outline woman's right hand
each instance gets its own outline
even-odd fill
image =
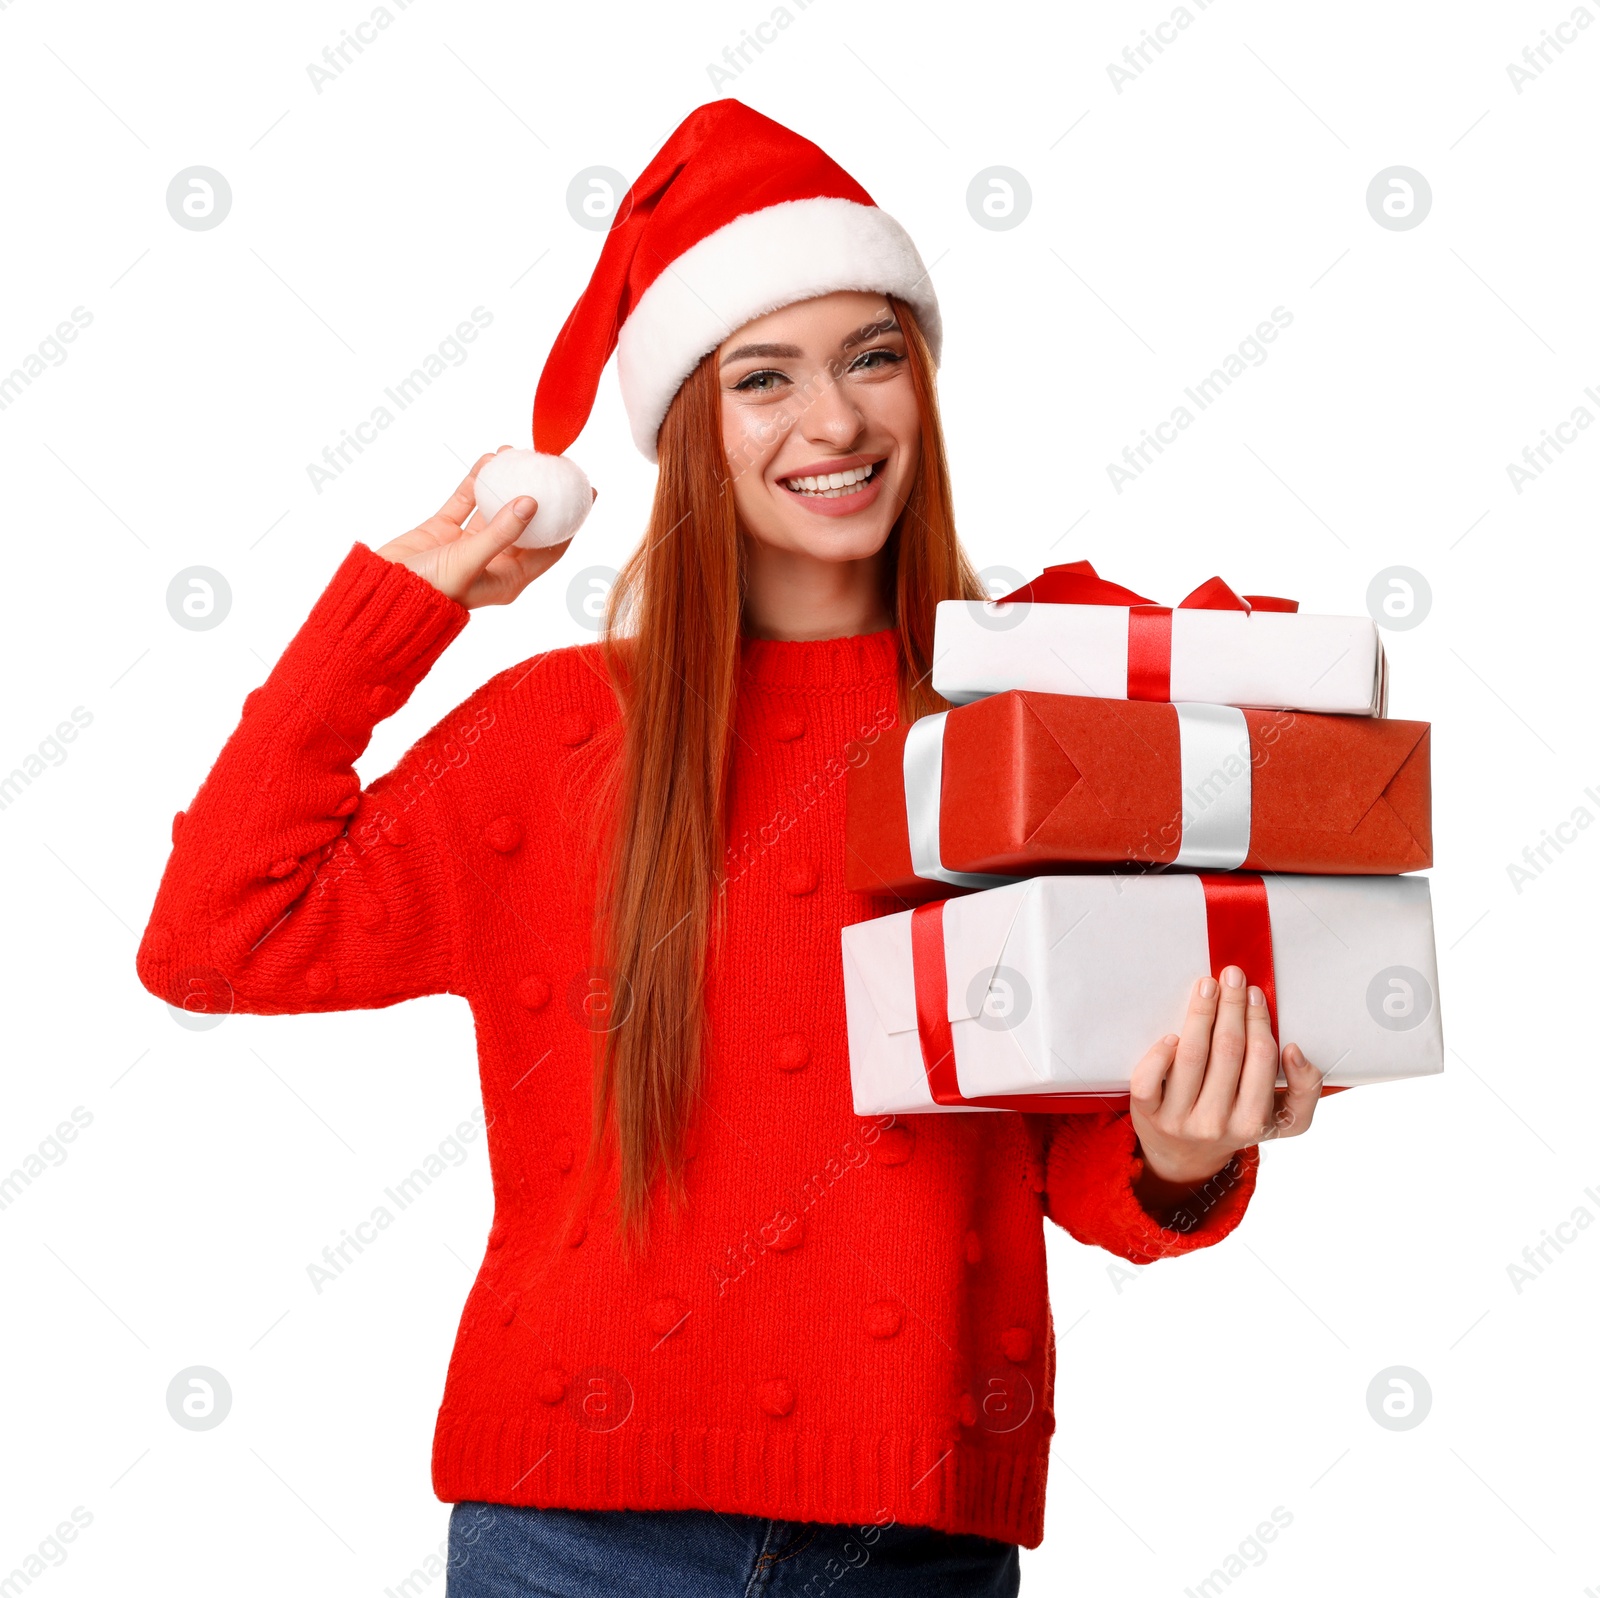
[[[511,602],[564,552],[571,540],[543,548],[512,547],[537,510],[536,501],[526,495],[505,505],[486,525],[475,507],[475,479],[480,468],[494,456],[485,453],[439,511],[416,528],[379,548],[375,553],[411,570],[468,609]]]

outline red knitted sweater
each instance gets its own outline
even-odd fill
[[[844,889],[844,772],[895,718],[897,643],[893,631],[817,642],[744,641],[732,774],[726,932],[709,977],[707,1074],[690,1146],[687,1205],[675,1220],[659,1209],[644,1255],[625,1258],[607,1210],[569,1221],[589,1127],[596,984],[591,973],[600,779],[619,749],[619,715],[594,646],[555,650],[503,672],[437,725],[386,775],[363,790],[353,768],[377,722],[398,710],[468,616],[416,575],[356,545],[242,718],[174,834],[174,846],[137,962],[143,984],[167,1002],[268,1014],[382,1006],[446,991],[471,1004],[479,1049],[496,1217],[454,1344],[432,1456],[438,1498],[586,1508],[697,1508],[821,1522],[897,1520],[1036,1546],[1041,1537],[1055,1370],[1042,1219],[1140,1264],[1217,1242],[1239,1222],[1254,1186],[1258,1153],[1246,1150],[1211,1184],[1209,1205],[1186,1232],[1161,1227],[1136,1200],[1137,1144],[1126,1116],[985,1114],[859,1119],[851,1109],[839,929],[899,906]]]

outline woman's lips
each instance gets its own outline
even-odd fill
[[[810,513],[826,517],[846,516],[862,510],[874,503],[880,492],[884,473],[881,463],[855,493],[834,497],[794,492],[780,485],[779,490],[787,502],[799,504]]]

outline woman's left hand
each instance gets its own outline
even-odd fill
[[[1279,1055],[1262,989],[1247,985],[1246,974],[1236,965],[1223,970],[1221,983],[1207,976],[1195,983],[1181,1035],[1170,1035],[1156,1043],[1136,1066],[1130,1080],[1130,1111],[1146,1167],[1140,1198],[1165,1208],[1224,1167],[1240,1149],[1268,1139],[1299,1135],[1309,1128],[1319,1098],[1322,1075],[1292,1042],[1281,1051],[1289,1087],[1277,1089]]]

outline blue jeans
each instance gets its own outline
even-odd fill
[[[952,1535],[920,1527],[821,1525],[700,1511],[579,1511],[465,1502],[455,1505],[450,1516],[447,1598],[591,1598],[595,1595],[641,1595],[645,1598],[978,1598],[1015,1598],[1020,1586],[1018,1547],[973,1535]]]

